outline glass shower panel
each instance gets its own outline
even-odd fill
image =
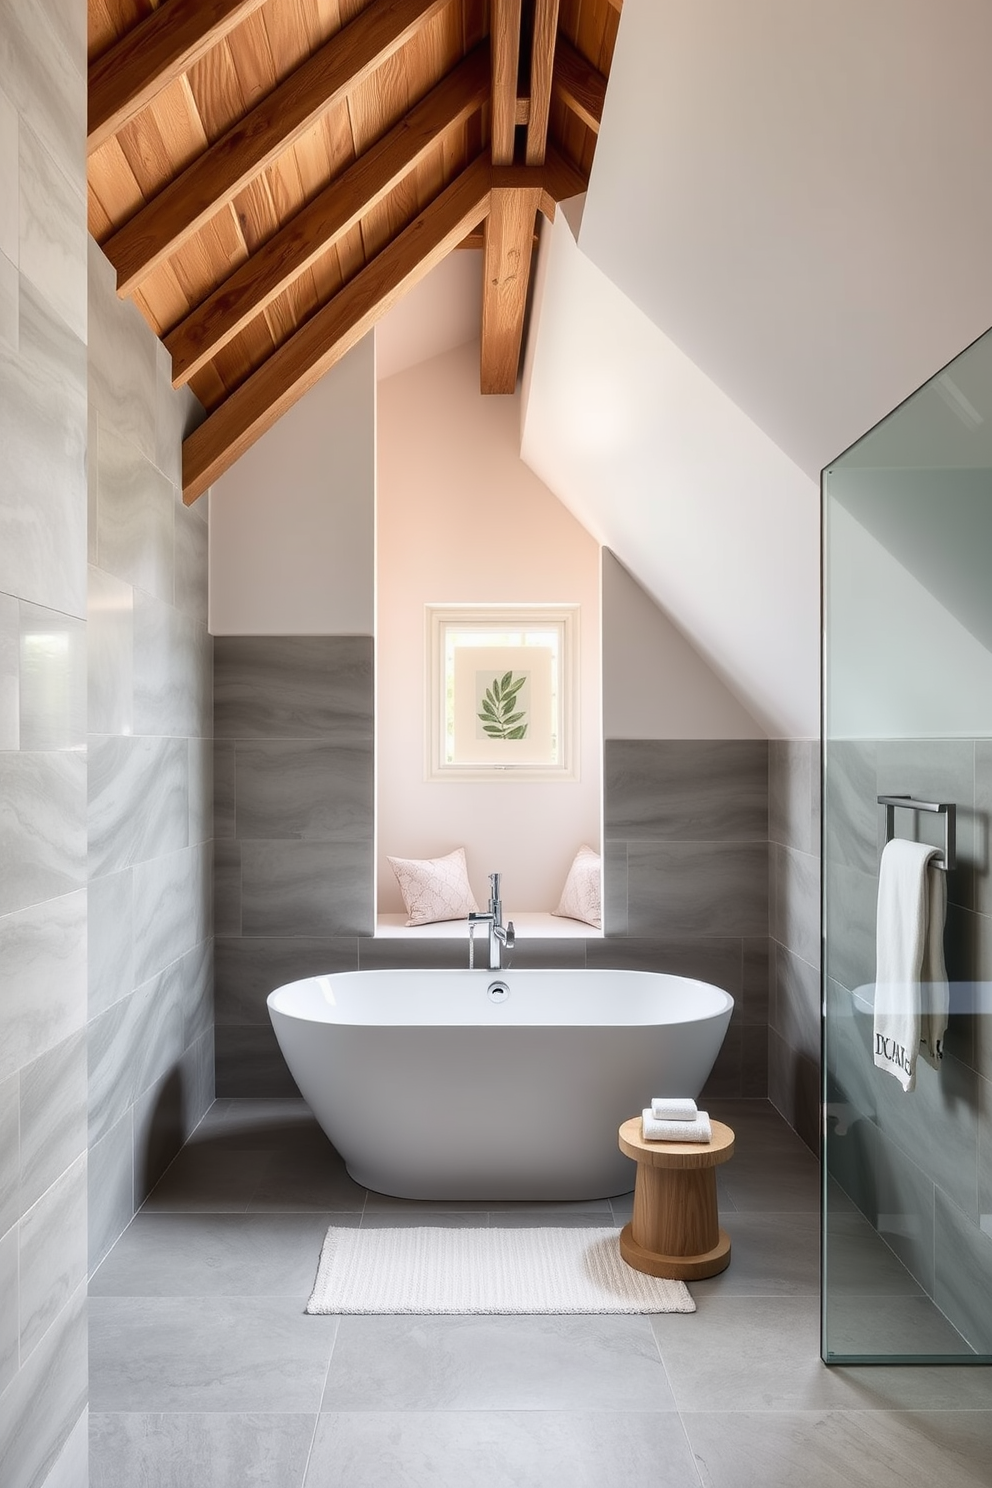
[[[824,1095],[823,1356],[828,1362],[992,1362],[992,877],[989,866],[989,823],[992,816],[992,332],[981,338],[824,471],[823,922]],[[876,914],[880,855],[887,838],[884,795],[955,807],[956,855],[946,880],[948,902],[944,943],[951,1012],[936,1069],[919,1057],[912,1091],[875,1064]],[[893,812],[894,834],[944,847],[948,814],[900,807]]]

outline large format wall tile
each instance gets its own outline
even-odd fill
[[[218,936],[215,947],[216,1020],[218,1024],[265,1023],[269,1021],[265,1001],[269,993],[277,987],[308,976],[358,969],[358,952],[356,939],[290,937],[248,938]]]
[[[22,272],[82,342],[87,338],[86,298],[87,252],[84,199],[77,185],[67,176],[29,125],[20,128],[20,199],[19,262]]]
[[[622,838],[680,841],[765,841],[768,834],[767,744],[763,741],[711,740],[667,741],[609,740],[604,747],[604,788],[608,805],[609,836]]]
[[[217,637],[215,641],[215,669],[214,724],[216,738],[318,738],[343,745],[372,741],[373,641],[367,637]]]
[[[0,72],[7,96],[20,115],[22,124],[31,128],[69,179],[85,182],[86,88],[85,48],[72,52],[64,30],[53,26],[44,6],[5,0],[0,9]]]
[[[104,426],[152,461],[156,459],[156,339],[134,305],[116,299],[116,273],[94,240],[90,239],[88,264],[89,356],[89,384],[91,404],[97,409],[101,420],[101,446]]]
[[[22,1069],[20,1077],[20,1208],[22,1213],[31,1207],[69,1166],[85,1153],[87,1141],[87,1042],[85,1030],[81,1030]]]
[[[758,936],[766,933],[768,924],[767,843],[679,843],[630,841],[628,847],[628,933],[643,936],[713,935]]]
[[[818,851],[819,791],[815,787],[819,772],[819,745],[817,741],[803,740],[770,740],[768,745],[769,757],[769,840],[808,854]]]
[[[242,932],[247,936],[332,936],[369,935],[373,933],[371,901],[371,841],[354,842],[268,841],[242,842]]]
[[[97,735],[130,735],[133,731],[133,590],[131,585],[91,565],[89,572],[87,639],[88,665],[88,732]]]
[[[88,1197],[88,1248],[90,1272],[94,1271],[131,1220],[135,1211],[133,1173],[132,1107],[129,1106],[124,1116],[99,1140],[91,1142],[88,1153],[89,1192]]]
[[[9,203],[17,202],[19,197],[18,175],[19,171],[19,126],[17,110],[4,91],[0,88],[0,200]],[[0,254],[16,269],[19,247],[19,226],[18,213],[6,210],[0,217]]]
[[[4,1391],[16,1375],[19,1364],[19,1292],[18,1231],[16,1227],[10,1227],[6,1232],[0,1231],[0,1393]]]
[[[187,846],[189,830],[188,785],[189,755],[187,741],[181,738],[91,737],[88,750],[89,838],[89,867],[91,876],[109,874],[143,860]]]
[[[136,733],[144,735],[174,735],[205,737],[210,734],[212,645],[204,625],[165,603],[139,592],[134,595],[134,727]]]
[[[183,1044],[183,994],[178,961],[90,1023],[89,1125],[90,1141],[97,1141],[106,1135],[145,1090],[165,1073],[181,1056]]]
[[[86,1018],[86,892],[81,891],[14,913],[0,920],[0,985],[3,989],[4,1036],[0,1041],[0,1080],[61,1043],[84,1026]]]
[[[0,1235],[6,1233],[16,1222],[20,1215],[19,1190],[19,1076],[15,1073],[0,1081]]]
[[[90,880],[88,891],[88,941],[89,1017],[94,1017],[131,992],[134,986],[133,874],[131,868]]]
[[[210,876],[212,857],[209,845],[201,845],[138,864],[133,868],[135,981],[140,985],[169,965],[210,934]]]
[[[0,351],[17,352],[19,347],[19,322],[20,280],[16,265],[4,254],[0,251]]]
[[[935,1226],[935,1268],[934,1301],[978,1353],[992,1354],[992,1237],[958,1209],[938,1189],[936,1193]]]
[[[98,413],[97,504],[97,562],[100,569],[169,603],[174,599],[175,538],[174,529],[175,489],[131,439],[120,436],[106,416]]]
[[[20,696],[19,700],[20,746],[21,751],[83,750],[86,744],[86,625],[84,621],[22,601],[20,605]]]
[[[72,1433],[86,1405],[88,1368],[86,1288],[81,1284],[46,1333],[8,1389],[0,1419],[0,1460],[4,1465],[4,1488],[33,1488],[43,1482]]]
[[[19,746],[19,660],[20,626],[19,603],[13,596],[0,594],[0,750],[16,750]]]
[[[0,863],[0,915],[70,893],[85,882],[85,817],[84,812],[86,760],[82,753],[69,751],[53,753],[0,753],[0,829],[5,847]]]
[[[60,1314],[79,1285],[85,1281],[87,1265],[86,1222],[87,1170],[84,1153],[42,1196],[22,1218],[19,1229],[20,1314],[20,1353],[22,1366]]]
[[[235,764],[238,839],[309,839],[330,842],[372,839],[371,804],[373,789],[372,755],[368,746],[349,747],[312,740],[263,740],[236,743]]]

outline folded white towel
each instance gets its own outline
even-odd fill
[[[685,1098],[653,1098],[651,1104],[651,1111],[654,1119],[683,1122],[690,1122],[695,1120],[697,1116],[697,1107],[694,1100]]]
[[[650,1108],[645,1108],[642,1113],[642,1136],[644,1140],[696,1143],[709,1143],[712,1138],[710,1119],[707,1112],[699,1110],[693,1122],[659,1120],[654,1117]]]
[[[949,992],[943,949],[943,933],[946,914],[946,874],[932,864],[938,850],[923,844],[895,838],[884,847],[880,865],[876,938],[876,978],[874,1012],[874,1065],[891,1073],[908,1093],[915,1088],[917,1058],[920,1054],[936,1068],[942,1055],[941,1043],[948,1022]]]

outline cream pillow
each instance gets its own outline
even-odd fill
[[[462,918],[479,909],[468,880],[465,850],[460,847],[444,857],[425,860],[414,860],[388,856],[388,860],[397,878],[408,916],[406,924],[412,926]]]
[[[601,929],[601,856],[586,844],[579,848],[569,870],[558,907],[552,913],[558,916],[570,918],[588,923]]]

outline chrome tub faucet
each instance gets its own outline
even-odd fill
[[[502,903],[500,897],[500,873],[488,874],[491,891],[487,911],[483,912],[479,911],[470,912],[468,919],[470,927],[481,923],[488,924],[489,969],[501,969],[504,965],[503,954],[511,952],[515,944],[515,935],[513,922],[509,921],[504,927],[502,917]],[[470,928],[470,967],[473,960],[471,934]]]

